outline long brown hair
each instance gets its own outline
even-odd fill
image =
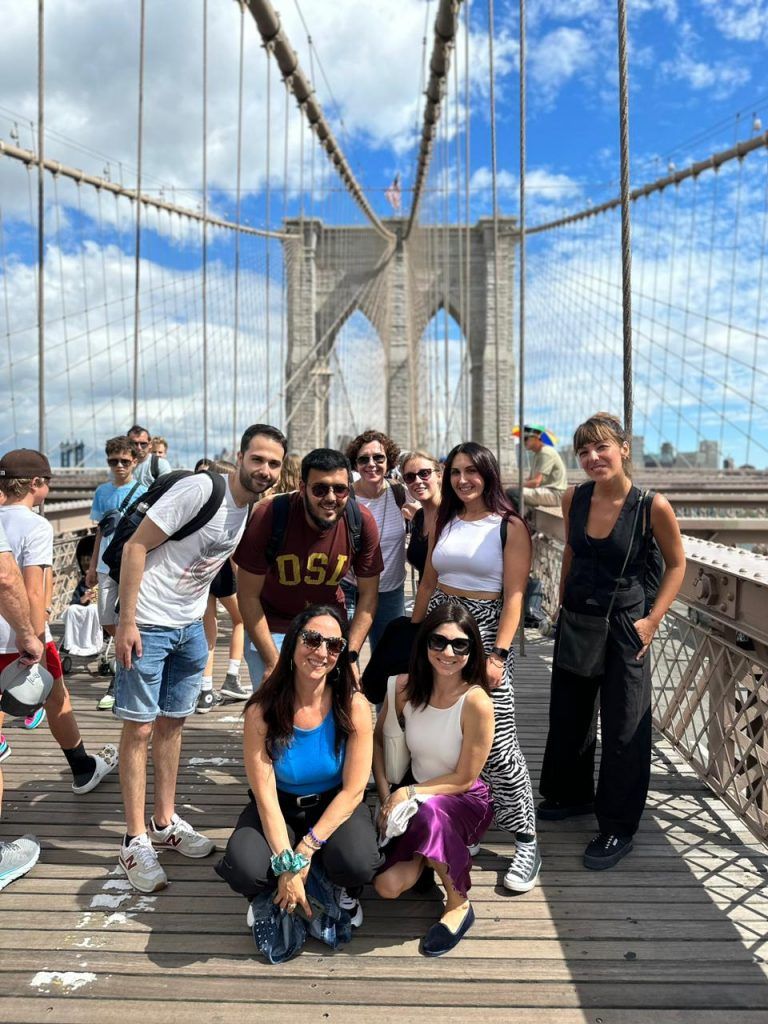
[[[434,540],[435,544],[446,525],[463,511],[464,504],[455,492],[451,480],[451,469],[454,458],[460,454],[467,454],[484,481],[483,499],[490,513],[501,515],[502,519],[521,518],[507,497],[502,487],[500,470],[496,458],[488,448],[472,441],[456,445],[447,456],[444,467],[440,506],[438,510]]]
[[[407,683],[404,692],[407,700],[415,707],[426,706],[430,701],[434,685],[433,669],[428,657],[428,641],[430,636],[439,626],[451,623],[459,627],[471,640],[471,650],[461,673],[462,679],[470,685],[478,685],[489,692],[486,670],[486,659],[482,639],[474,616],[459,601],[448,601],[437,606],[425,618],[417,635],[412,652]]]
[[[326,615],[331,617],[339,624],[343,638],[348,640],[348,625],[337,607],[328,605],[313,605],[306,608],[293,619],[286,633],[275,669],[246,703],[245,710],[255,704],[260,706],[266,727],[266,750],[271,760],[275,761],[290,743],[294,734],[294,707],[295,687],[293,657],[300,633],[311,618]],[[351,718],[351,705],[356,686],[349,661],[347,647],[337,660],[336,665],[325,678],[332,691],[332,710],[336,727],[336,750],[340,749],[342,743],[354,730]]]

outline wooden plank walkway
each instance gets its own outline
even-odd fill
[[[364,926],[349,946],[335,954],[312,942],[291,964],[270,967],[257,959],[245,922],[245,905],[213,874],[213,858],[197,862],[164,853],[171,887],[152,897],[134,894],[114,871],[123,818],[116,775],[86,797],[74,797],[58,750],[45,726],[33,733],[8,728],[13,755],[5,764],[6,800],[2,836],[34,831],[44,844],[39,866],[0,895],[0,1021],[105,1023],[139,1014],[147,1020],[180,1021],[358,1022],[383,1021],[532,1022],[618,1024],[641,1021],[657,1024],[764,1024],[768,1019],[768,857],[734,817],[691,773],[663,740],[655,745],[651,797],[634,852],[611,872],[585,872],[579,858],[594,825],[587,819],[542,827],[543,870],[540,884],[532,893],[514,898],[498,885],[511,847],[504,833],[489,832],[476,861],[472,894],[478,923],[453,954],[433,962],[418,955],[417,940],[439,913],[436,902],[413,896],[388,905],[367,894]],[[178,792],[180,812],[223,846],[246,796],[240,749],[239,705],[228,705],[206,716],[194,716],[186,730]],[[545,735],[551,644],[532,633],[517,673],[518,726],[534,779],[539,771]],[[69,678],[82,731],[90,749],[118,737],[118,721],[94,709],[105,681],[82,673]],[[223,647],[216,677],[223,677]]]

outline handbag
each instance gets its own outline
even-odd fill
[[[629,542],[621,569],[605,616],[590,616],[561,607],[559,615],[555,661],[558,668],[589,679],[602,674],[604,670],[608,636],[610,631],[610,617],[622,577],[628,563],[635,536],[639,513],[644,504],[643,494],[636,506]]]
[[[396,686],[397,676],[390,676],[387,682],[387,714],[383,726],[383,736],[385,775],[388,782],[396,785],[400,783],[409,768],[411,758],[406,742],[405,735],[398,720],[396,705]]]

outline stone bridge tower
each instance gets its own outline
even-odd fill
[[[381,337],[386,359],[386,423],[369,424],[389,433],[405,449],[423,444],[424,430],[418,400],[418,381],[423,369],[419,343],[431,318],[444,306],[458,324],[468,345],[471,405],[471,438],[497,451],[505,476],[514,473],[514,447],[510,433],[515,420],[514,248],[518,237],[515,219],[502,218],[498,232],[499,286],[494,288],[495,253],[492,219],[482,219],[469,230],[459,226],[426,226],[417,228],[406,242],[402,242],[403,221],[393,219],[385,222],[398,240],[390,244],[370,227],[327,226],[317,219],[291,220],[285,224],[290,238],[284,243],[287,283],[287,314],[286,415],[290,448],[302,452],[329,443],[327,433],[330,379],[329,357],[337,335],[348,318],[358,309],[366,316]],[[469,287],[464,289],[467,233],[469,237]],[[498,292],[498,317],[493,303]]]

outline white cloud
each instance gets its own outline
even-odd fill
[[[537,89],[540,100],[544,103],[552,100],[565,83],[592,67],[596,57],[594,47],[586,33],[581,29],[566,27],[560,27],[547,33],[539,39],[531,42],[529,64],[531,81]]]
[[[732,94],[735,90],[748,82],[751,77],[750,71],[742,63],[719,61],[710,63],[695,59],[685,52],[680,52],[675,60],[666,62],[662,66],[662,70],[669,78],[686,82],[695,91],[707,91],[715,98],[723,98]]]
[[[701,6],[711,15],[715,28],[728,39],[746,42],[757,42],[768,38],[768,4],[763,0],[707,0],[700,0]]]

